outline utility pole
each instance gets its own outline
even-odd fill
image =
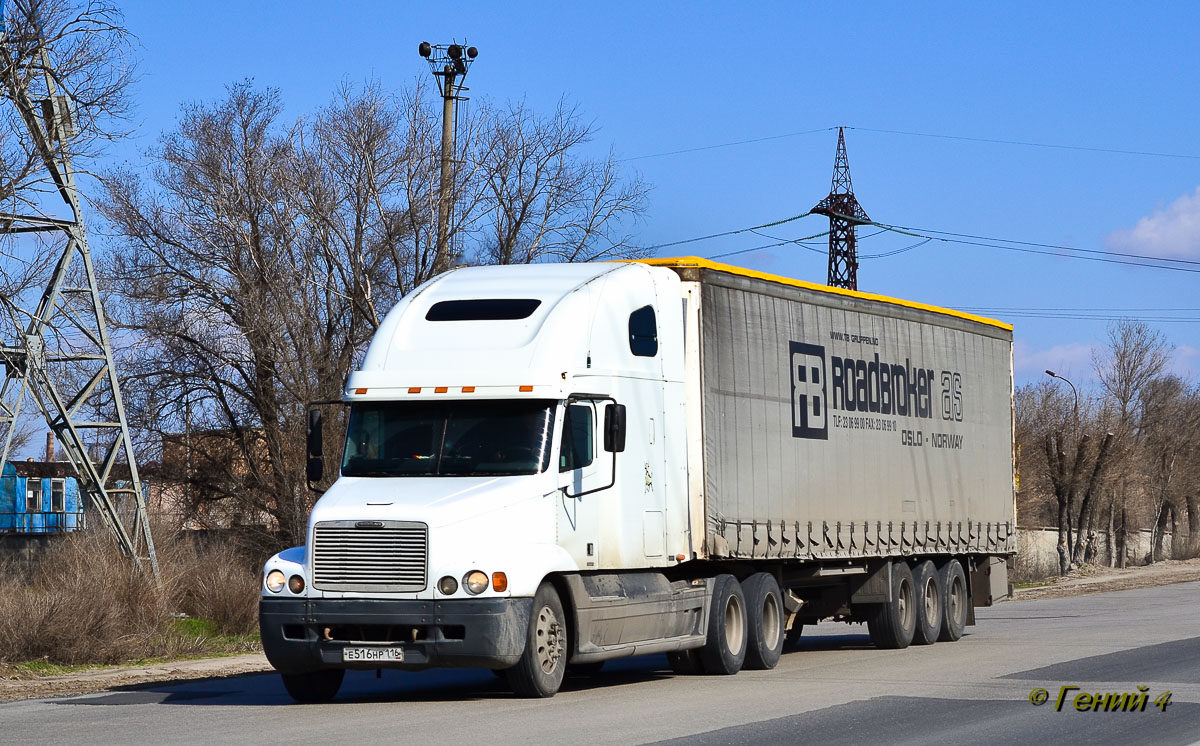
[[[17,298],[0,298],[13,326],[24,331],[12,345],[0,341],[0,431],[8,427],[0,449],[0,471],[7,460],[26,394],[34,400],[80,480],[80,488],[116,539],[122,552],[159,578],[158,564],[120,389],[113,362],[113,353],[91,254],[89,249],[69,147],[76,133],[70,95],[60,94],[46,47],[39,54],[41,75],[24,79],[14,73],[15,62],[0,25],[0,87],[18,111],[36,155],[66,208],[66,215],[53,217],[49,206],[36,201],[36,194],[25,199],[34,214],[0,213],[0,234],[61,234],[65,244],[34,310],[19,307]],[[94,454],[83,437],[88,433],[102,452]]]
[[[845,144],[843,128],[839,126],[839,131],[834,170],[830,193],[810,211],[814,214],[828,215],[830,221],[829,242],[828,277],[827,282],[829,286],[857,290],[856,226],[869,222],[870,218],[854,196]]]
[[[443,111],[436,253],[434,261],[433,275],[449,269],[449,217],[452,203],[453,163],[455,144],[455,101],[467,99],[460,97],[461,91],[469,90],[462,84],[470,65],[479,54],[475,46],[465,47],[456,43],[448,45],[433,45],[422,41],[419,46],[419,54],[428,61],[443,98]]]

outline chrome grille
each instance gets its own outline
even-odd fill
[[[413,592],[424,590],[427,584],[427,525],[422,523],[390,521],[335,521],[318,523],[314,528],[313,549],[313,586],[321,590],[344,591]]]

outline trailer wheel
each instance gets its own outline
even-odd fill
[[[906,563],[902,561],[891,562],[892,592],[892,601],[872,605],[867,614],[867,622],[872,642],[879,648],[890,649],[904,649],[911,643],[915,631],[916,619],[915,590],[911,571]]]
[[[714,589],[705,645],[700,652],[706,674],[735,675],[742,667],[746,657],[747,630],[744,595],[740,583],[731,575],[718,575],[713,581]]]
[[[549,583],[543,583],[538,589],[534,597],[525,649],[516,665],[505,670],[509,685],[518,696],[529,698],[546,698],[554,696],[560,688],[566,671],[568,654],[566,618],[558,594]]]
[[[699,648],[668,652],[667,657],[670,668],[674,673],[682,675],[697,675],[705,673],[703,662],[701,658],[701,652]]]
[[[298,702],[308,704],[328,702],[336,695],[342,683],[345,673],[344,669],[326,669],[298,674],[280,674],[286,691]]]
[[[923,645],[932,644],[937,641],[943,622],[944,596],[939,575],[932,561],[927,560],[918,564],[914,569],[914,579],[916,615],[916,623],[913,644]]]
[[[969,602],[965,574],[959,560],[952,559],[942,565],[939,571],[944,597],[943,609],[944,609],[943,619],[938,638],[941,641],[957,641],[962,637],[965,630]]]
[[[748,669],[767,670],[776,667],[782,652],[786,619],[778,583],[770,573],[759,572],[742,581],[742,589],[746,600],[748,635],[746,656],[744,666]]]

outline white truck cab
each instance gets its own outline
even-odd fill
[[[307,546],[284,551],[267,561],[261,616],[265,652],[299,698],[319,697],[344,668],[460,666],[513,667],[524,653],[534,598],[548,577],[588,571],[667,567],[692,557],[687,521],[685,450],[666,448],[683,408],[683,340],[679,332],[684,324],[678,275],[638,263],[466,267],[442,274],[402,300],[386,317],[344,393],[351,410],[340,476],[311,511]],[[535,634],[550,638],[538,669],[569,650],[563,618],[548,621]],[[536,695],[561,680],[562,664],[548,684],[524,687]],[[682,633],[661,647],[670,650],[689,640]]]

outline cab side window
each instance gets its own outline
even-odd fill
[[[560,472],[567,472],[590,465],[593,460],[593,436],[594,430],[592,408],[585,404],[572,404],[567,407],[564,419],[560,452]]]
[[[629,320],[629,343],[632,354],[636,356],[655,357],[658,350],[656,316],[652,306],[645,306],[631,313]]]

